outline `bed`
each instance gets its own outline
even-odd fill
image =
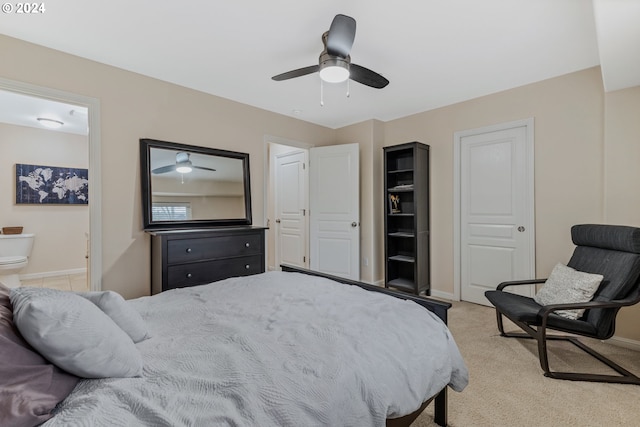
[[[130,361],[111,357],[105,363],[119,362],[130,370],[98,378],[77,380],[70,393],[45,418],[44,427],[76,425],[232,426],[384,426],[409,425],[429,403],[435,400],[436,423],[446,425],[446,387],[462,392],[468,381],[468,373],[454,340],[445,324],[448,304],[372,286],[284,266],[283,271],[229,279],[211,284],[173,290],[116,304],[119,313],[93,299],[88,306],[97,305],[133,339],[132,326],[140,326],[133,350],[126,346]],[[15,319],[22,319],[25,304],[11,291]],[[38,338],[28,337],[30,332],[18,325],[26,340],[43,354],[53,350],[36,348]],[[106,321],[101,317],[99,326],[78,333],[89,341]],[[53,360],[53,370],[60,375],[66,374],[55,365],[67,367],[66,360]],[[91,377],[95,365],[89,364],[80,376]]]

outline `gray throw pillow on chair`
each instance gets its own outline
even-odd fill
[[[599,286],[603,279],[603,275],[581,272],[559,263],[554,268],[544,285],[533,298],[540,305],[545,306],[555,304],[588,302],[592,299]],[[579,319],[584,313],[585,309],[577,309],[573,310],[559,310],[554,313],[570,319]]]

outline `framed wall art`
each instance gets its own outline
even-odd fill
[[[16,204],[55,205],[88,205],[88,169],[24,164],[16,164]]]

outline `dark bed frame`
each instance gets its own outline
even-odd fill
[[[447,325],[447,310],[451,307],[450,303],[443,302],[394,290],[339,277],[283,264],[281,267],[283,272],[295,272],[320,277],[327,278],[341,283],[358,286],[369,291],[378,292],[402,299],[413,301],[437,315]],[[423,403],[418,410],[408,415],[399,418],[387,419],[386,427],[408,427],[421,414],[431,401],[434,401],[434,419],[435,423],[441,426],[447,426],[447,387],[445,386],[438,394]]]

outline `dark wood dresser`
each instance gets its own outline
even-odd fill
[[[199,285],[217,281],[231,277],[261,273],[265,271],[265,227],[238,226],[236,227],[226,227],[191,229],[161,230],[151,231],[151,293],[154,294],[171,289]]]

